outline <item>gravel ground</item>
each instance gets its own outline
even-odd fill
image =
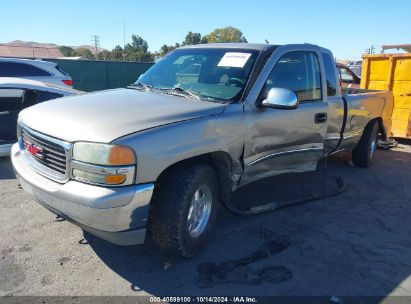
[[[8,159],[0,159],[0,295],[74,296],[89,295],[237,295],[241,294],[250,296],[273,295],[368,296],[411,295],[411,224],[411,146],[404,144],[390,151],[379,150],[372,168],[363,169],[350,166],[347,154],[339,156],[330,160],[331,174],[341,173],[345,179],[347,187],[346,191],[335,197],[297,205],[255,217],[237,217],[224,210],[220,214],[215,231],[206,248],[192,260],[170,261],[157,252],[149,240],[142,246],[119,247],[83,233],[79,228],[67,222],[61,222],[18,187]],[[261,203],[276,199],[277,179],[271,178],[247,186],[235,194],[234,199],[237,204]],[[314,180],[303,176],[293,182],[290,187],[294,188]]]

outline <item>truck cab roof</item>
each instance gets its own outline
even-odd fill
[[[317,47],[322,50],[324,50],[325,49],[321,47],[316,45],[307,43],[301,44],[294,44],[280,45],[274,44],[254,43],[210,43],[206,44],[188,45],[180,47],[179,49],[202,48],[214,48],[218,49],[219,48],[242,49],[258,50],[260,51],[264,50],[268,48],[276,48],[284,46],[310,46]]]
[[[262,44],[262,43],[258,44],[252,43],[208,43],[210,44],[205,44],[189,45],[181,47],[181,49],[194,48],[221,48],[240,49],[244,49],[259,50],[259,51],[263,50],[269,46],[273,46],[278,47],[279,45]]]

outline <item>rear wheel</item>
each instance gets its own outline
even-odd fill
[[[219,203],[217,176],[215,172],[210,166],[201,164],[197,165],[187,166],[177,168],[173,170],[164,178],[160,182],[153,197],[149,228],[154,242],[157,247],[167,254],[180,256],[188,258],[196,254],[205,243],[215,220]]]
[[[352,152],[352,159],[353,163],[357,166],[364,167],[369,167],[376,153],[378,144],[378,122],[374,121],[367,125],[361,138],[357,145]]]

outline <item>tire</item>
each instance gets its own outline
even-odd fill
[[[199,164],[188,166],[180,166],[174,169],[160,180],[159,184],[154,193],[150,214],[149,223],[149,230],[154,243],[161,251],[167,255],[187,258],[194,256],[203,246],[206,242],[216,218],[219,201],[219,194],[218,179],[214,170],[208,165]],[[198,216],[198,226],[196,220]],[[205,215],[208,211],[208,217]]]
[[[378,141],[378,122],[374,121],[367,125],[362,136],[360,140],[352,152],[352,160],[355,165],[361,167],[369,167],[375,155],[377,149]]]

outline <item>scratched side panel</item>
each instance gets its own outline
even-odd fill
[[[246,124],[247,128],[246,133],[244,157],[245,171],[240,184],[245,184],[261,178],[285,173],[296,172],[302,172],[315,170],[317,162],[323,153],[324,140],[327,129],[327,124],[316,124],[314,120],[315,113],[323,112],[327,112],[327,104],[324,102],[316,102],[312,103],[304,103],[294,110],[262,109],[251,107],[246,108]]]

